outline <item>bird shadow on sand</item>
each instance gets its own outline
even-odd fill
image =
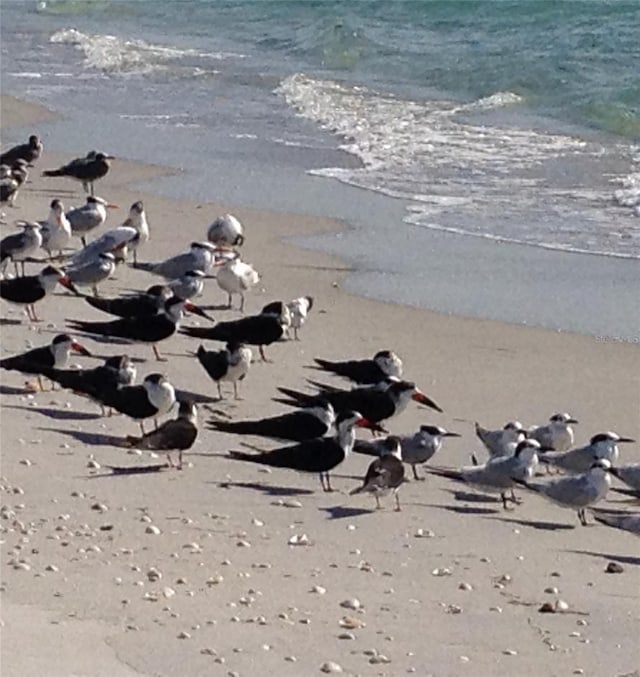
[[[72,420],[76,421],[85,420],[94,420],[102,418],[101,414],[97,413],[80,412],[64,409],[56,409],[48,407],[22,407],[10,405],[5,405],[4,409],[17,409],[41,414],[46,417],[58,420]]]
[[[495,517],[494,519],[507,523],[530,527],[537,530],[548,531],[573,530],[576,526],[570,524],[531,520],[508,518],[504,517]]]
[[[614,554],[585,550],[578,550],[573,549],[564,551],[567,552],[576,554],[587,555],[609,561],[614,561],[634,566],[640,566],[640,557],[635,556]]]
[[[31,394],[30,390],[24,387],[16,387],[12,386],[0,385],[0,394],[9,395],[20,395]]]
[[[103,466],[104,470],[109,471],[82,477],[86,479],[92,480],[99,479],[118,478],[154,474],[176,469],[167,463],[156,464],[140,466]]]
[[[220,488],[244,488],[260,492],[272,496],[285,496],[308,495],[316,493],[312,490],[293,487],[286,487],[274,485],[267,485],[254,482],[209,482],[207,483],[214,484]]]
[[[471,506],[462,506],[439,504],[420,504],[425,507],[438,508],[459,514],[486,515],[494,515],[498,513],[499,509]]]
[[[14,326],[21,325],[22,321],[18,319],[6,318],[1,318],[0,321],[0,327],[5,326]]]
[[[336,506],[324,507],[319,508],[320,511],[327,513],[329,519],[334,520],[334,519],[353,518],[365,515],[369,515],[378,512],[376,509],[357,508],[339,505]]]
[[[92,433],[80,431],[48,427],[39,427],[38,430],[54,432],[68,436],[80,442],[89,446],[111,446],[121,448],[129,448],[126,444],[126,438],[98,433]]]
[[[461,490],[444,490],[454,496],[455,500],[470,503],[494,503],[501,502],[499,498],[485,494],[465,491]]]

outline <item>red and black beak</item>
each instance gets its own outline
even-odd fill
[[[64,276],[59,279],[59,283],[63,286],[71,291],[77,296],[83,296],[67,276]]]
[[[375,433],[388,434],[388,430],[379,424],[371,421],[363,417],[356,425],[359,427],[367,428],[368,429]]]
[[[80,354],[85,356],[92,357],[92,353],[81,344],[78,342],[74,340],[71,345],[71,349]]]
[[[443,412],[442,408],[418,389],[416,388],[411,398],[421,404],[422,404],[439,412]]]
[[[215,322],[215,319],[206,313],[206,312],[196,305],[188,301],[184,301],[184,309],[190,312],[200,316],[212,322]]]

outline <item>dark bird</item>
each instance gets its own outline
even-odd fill
[[[196,338],[223,341],[227,343],[241,343],[258,346],[262,360],[267,361],[263,347],[281,339],[287,326],[282,320],[286,309],[285,304],[278,302],[266,305],[261,314],[246,317],[233,321],[221,322],[211,327],[204,328],[196,327],[189,327],[182,329],[180,333]]]
[[[329,472],[342,463],[351,452],[355,438],[354,426],[363,426],[369,423],[356,411],[344,411],[337,416],[336,423],[337,433],[335,437],[326,437],[305,441],[295,445],[283,447],[259,454],[254,454],[237,451],[229,451],[230,458],[276,467],[286,468],[309,473],[319,473],[322,487],[324,491],[331,491]]]
[[[152,417],[156,418],[167,413],[172,409],[176,402],[175,391],[172,385],[162,374],[154,373],[146,377],[140,386],[126,386],[102,391],[98,393],[96,399],[103,405],[114,409],[139,422],[142,435],[146,434],[142,423],[146,419]]]
[[[377,509],[381,509],[380,497],[393,491],[395,497],[396,511],[401,511],[398,490],[405,481],[405,472],[404,465],[400,458],[401,453],[400,438],[393,436],[388,436],[383,442],[380,457],[373,461],[369,466],[362,485],[351,491],[351,495],[362,493],[370,493],[374,495]]]
[[[94,182],[104,177],[108,172],[110,168],[109,160],[114,159],[113,156],[100,152],[96,153],[92,151],[86,156],[82,158],[76,158],[69,163],[55,170],[45,170],[42,176],[51,177],[68,177],[82,182],[83,188],[85,192],[89,192],[93,197],[94,193]]]
[[[318,358],[313,359],[317,363],[310,368],[323,370],[346,378],[359,384],[376,384],[391,377],[402,378],[403,367],[401,359],[393,352],[388,350],[383,350],[376,353],[372,359],[341,361],[331,361]]]
[[[28,318],[35,322],[40,321],[35,312],[34,304],[52,292],[56,285],[60,283],[78,294],[77,290],[62,271],[52,266],[47,266],[38,275],[21,277],[0,280],[0,297],[12,303],[26,306]]]
[[[32,165],[35,161],[39,159],[43,150],[43,145],[37,135],[31,135],[27,143],[14,146],[0,155],[0,164],[13,165],[16,161],[20,159],[24,160],[27,164]]]
[[[182,469],[183,452],[193,446],[198,435],[197,418],[197,409],[194,402],[186,400],[179,402],[179,409],[177,418],[165,422],[155,430],[140,437],[127,436],[127,445],[132,448],[167,452],[167,458],[170,466],[174,466],[170,452],[175,450],[179,452],[177,469]]]
[[[242,344],[228,343],[225,349],[218,351],[208,351],[200,344],[197,353],[198,360],[211,378],[217,385],[219,398],[223,400],[221,381],[232,382],[234,390],[234,398],[239,400],[238,389],[238,382],[245,378],[249,370],[252,357],[251,349]]]
[[[126,295],[114,298],[109,298],[89,296],[84,297],[86,302],[95,308],[111,315],[123,318],[136,318],[154,316],[164,308],[165,303],[171,296],[171,292],[168,287],[161,285],[153,285],[144,292]]]
[[[157,360],[163,361],[155,344],[173,335],[178,327],[183,315],[183,308],[207,318],[211,319],[206,313],[189,302],[173,297],[165,302],[163,311],[153,316],[141,317],[123,318],[109,322],[68,321],[69,326],[84,333],[124,339],[133,342],[151,343]]]
[[[13,260],[16,278],[18,275],[18,263],[20,263],[22,276],[25,274],[25,260],[37,251],[43,245],[42,229],[40,224],[36,222],[25,221],[19,223],[22,227],[22,231],[4,237],[0,242],[0,269],[3,275],[9,262]]]
[[[17,371],[28,374],[37,374],[40,388],[44,390],[41,378],[43,368],[63,369],[67,363],[72,350],[86,356],[91,356],[90,352],[83,346],[67,334],[58,334],[49,345],[38,347],[21,354],[0,360],[0,368]]]
[[[417,388],[414,383],[405,381],[391,381],[379,383],[375,386],[364,386],[350,390],[342,390],[320,383],[310,382],[321,390],[316,395],[281,387],[277,389],[287,398],[275,398],[275,401],[295,406],[309,406],[325,399],[332,404],[337,413],[346,410],[354,410],[361,411],[363,416],[371,422],[380,423],[402,412],[411,399],[441,412],[441,408]]]
[[[209,427],[217,431],[235,434],[247,434],[294,441],[303,441],[323,437],[334,430],[335,414],[333,407],[329,402],[323,402],[315,406],[298,410],[281,415],[262,419],[241,421],[227,421],[209,420]]]

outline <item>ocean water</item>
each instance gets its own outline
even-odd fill
[[[2,8],[2,91],[35,100],[66,115],[64,121],[46,126],[48,148],[68,150],[70,136],[80,153],[97,146],[116,155],[179,167],[183,173],[155,184],[163,193],[292,211],[318,213],[345,219],[360,235],[312,245],[350,251],[353,261],[365,261],[381,275],[415,273],[396,287],[371,278],[372,269],[353,286],[365,293],[446,310],[421,290],[415,253],[445,242],[464,249],[504,242],[527,248],[594,255],[598,264],[565,257],[563,265],[611,270],[605,258],[628,260],[620,277],[633,286],[640,254],[640,11],[637,2],[594,0],[581,2],[416,0],[397,1],[309,0],[4,0]],[[565,328],[582,328],[576,323],[492,312],[495,317]],[[384,257],[377,256],[381,242],[390,242]]]

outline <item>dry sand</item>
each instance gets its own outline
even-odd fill
[[[184,470],[135,477],[103,477],[89,463],[127,465],[154,461],[112,446],[81,442],[75,434],[134,435],[138,426],[124,417],[99,418],[96,405],[66,392],[23,393],[24,375],[2,371],[2,677],[172,675],[317,675],[328,660],[352,675],[629,675],[640,668],[640,542],[635,536],[603,527],[580,528],[575,515],[529,495],[515,511],[505,513],[497,501],[469,491],[457,500],[452,486],[438,477],[407,484],[400,493],[404,509],[396,514],[388,497],[378,512],[371,497],[347,495],[366,471],[367,457],[351,457],[334,475],[335,494],[321,493],[317,478],[284,470],[269,472],[222,456],[243,440],[203,429]],[[607,429],[640,439],[640,355],[637,345],[442,315],[348,296],[339,288],[346,271],[340,260],[285,244],[285,237],[324,230],[339,233],[340,224],[322,219],[165,199],[136,191],[134,183],[164,170],[118,160],[96,192],[123,207],[107,223],[113,227],[125,220],[128,204],[143,198],[152,229],[151,241],[140,251],[142,260],[159,260],[202,238],[213,217],[230,210],[245,223],[247,239],[241,254],[262,272],[262,284],[247,297],[247,313],[269,301],[311,294],[317,301],[299,342],[278,343],[267,350],[274,364],[255,363],[241,388],[245,399],[213,405],[235,419],[276,414],[282,407],[271,401],[277,385],[302,386],[312,357],[366,357],[385,347],[403,356],[406,374],[445,409],[445,415],[412,406],[387,426],[396,434],[412,431],[423,422],[437,423],[463,434],[432,459],[436,465],[459,466],[480,449],[472,431],[475,419],[494,427],[516,417],[527,424],[542,422],[553,412],[567,410],[579,419],[577,441]],[[2,356],[48,342],[68,318],[106,319],[79,299],[61,292],[38,306],[43,323],[30,327],[21,311],[2,303],[2,317],[22,322],[2,326]],[[8,218],[44,218],[53,196],[72,206],[85,200],[73,182],[39,177],[39,173],[85,151],[75,148],[66,156],[46,153]],[[138,366],[141,375],[162,369],[177,386],[213,395],[216,389],[192,355],[198,342],[179,335],[166,341],[167,364],[153,362],[148,347],[135,345],[127,352],[148,361]],[[102,291],[106,294],[150,285],[154,277],[122,267]],[[12,121],[38,121],[39,108],[12,100]],[[203,303],[220,304],[226,299],[213,281],[205,289]],[[565,613],[540,614],[540,605],[560,599],[568,604]],[[118,346],[84,342],[99,354],[119,354]],[[623,461],[640,461],[638,444],[622,448]],[[622,575],[604,573],[610,559],[623,563]],[[308,545],[288,545],[292,535],[307,535]],[[340,604],[356,598],[362,607],[351,611]],[[237,317],[238,311],[222,311],[217,319]],[[162,573],[160,580],[148,580],[152,568]],[[93,359],[71,360],[92,367]],[[145,533],[152,523],[161,533]],[[201,407],[201,421],[211,414]]]

